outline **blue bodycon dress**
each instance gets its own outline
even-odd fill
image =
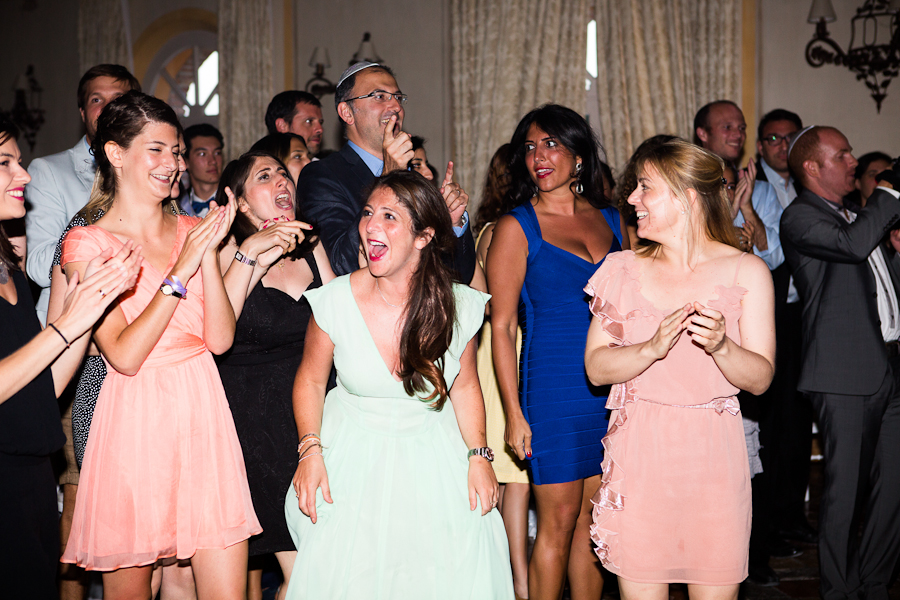
[[[525,233],[528,244],[527,269],[519,303],[519,321],[523,336],[520,371],[520,401],[523,414],[532,429],[532,457],[529,463],[532,482],[536,484],[560,483],[583,479],[600,473],[603,456],[602,439],[607,431],[608,415],[605,406],[609,387],[597,388],[590,384],[585,373],[584,354],[591,315],[583,288],[599,266],[544,241],[535,211],[529,201],[508,213],[516,218]],[[601,211],[615,236],[609,253],[621,250],[620,214],[612,207]]]

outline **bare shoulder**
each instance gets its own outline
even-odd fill
[[[773,286],[771,273],[766,263],[760,257],[747,253],[739,253],[734,262],[737,275],[736,284],[749,290],[756,290],[760,291],[771,290]],[[744,255],[742,259],[740,255]]]
[[[495,236],[505,244],[522,244],[527,246],[527,239],[524,231],[521,225],[515,217],[511,215],[505,215],[498,220],[491,233],[491,242]]]

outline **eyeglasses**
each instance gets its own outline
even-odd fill
[[[780,136],[776,134],[771,134],[763,138],[767,145],[772,146],[779,146],[782,142],[789,143],[789,138],[791,134],[784,136]]]
[[[397,93],[392,93],[382,90],[376,90],[365,95],[348,99],[345,101],[361,100],[359,99],[372,98],[376,103],[383,104],[389,102],[392,98],[401,104],[405,104],[408,99],[407,94]]]

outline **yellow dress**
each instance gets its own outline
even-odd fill
[[[499,483],[529,483],[527,468],[523,462],[519,461],[505,441],[506,417],[494,371],[491,347],[492,334],[490,322],[486,320],[482,328],[479,346],[477,352],[477,370],[485,403],[487,444],[494,450],[495,458],[492,464]],[[516,353],[518,358],[521,350],[521,328],[518,328],[516,339]],[[476,245],[480,240],[486,226],[479,234]],[[484,263],[479,264],[484,270]]]

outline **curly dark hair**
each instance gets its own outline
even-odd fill
[[[547,104],[533,110],[524,116],[517,126],[510,142],[512,156],[509,167],[511,179],[510,200],[512,206],[517,206],[529,200],[536,194],[537,188],[528,171],[525,159],[525,142],[530,126],[534,124],[547,134],[553,137],[570,153],[581,158],[583,167],[578,179],[583,187],[583,195],[593,207],[600,209],[608,206],[603,189],[603,178],[598,149],[600,144],[594,133],[583,117],[571,109],[560,105]]]

